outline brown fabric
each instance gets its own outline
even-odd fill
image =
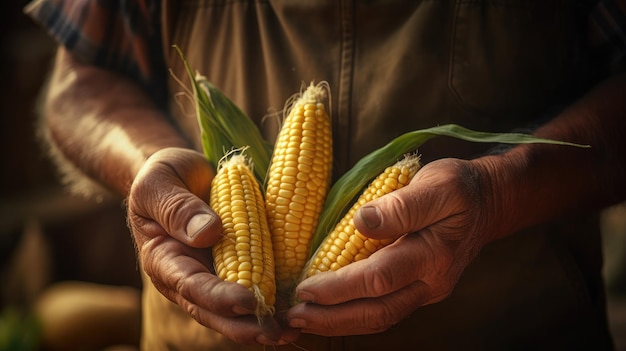
[[[472,128],[499,131],[524,126],[569,86],[568,77],[573,75],[571,68],[577,58],[571,8],[519,0],[479,1],[346,1],[326,0],[317,2],[263,1],[190,1],[166,2],[164,35],[167,61],[179,77],[186,78],[181,62],[171,45],[182,47],[191,65],[205,75],[258,122],[272,111],[280,111],[288,97],[298,91],[303,83],[324,80],[330,82],[338,173],[367,153],[404,131],[453,122]],[[476,148],[446,148],[445,152],[432,148],[422,154],[429,158],[455,155],[468,157],[476,152]],[[198,135],[193,118],[185,118],[184,123],[192,137]],[[275,135],[276,125],[266,121],[263,126],[268,137]],[[173,92],[182,90],[178,83],[172,82]]]
[[[451,122],[479,130],[504,131],[526,125],[543,113],[571,87],[578,57],[573,2],[516,0],[414,1],[178,1],[164,1],[164,33],[167,62],[177,77],[188,84],[181,60],[170,46],[180,45],[191,65],[221,89],[260,125],[268,139],[273,140],[278,128],[274,120],[264,117],[282,110],[284,102],[306,82],[325,80],[331,85],[337,175],[343,172],[363,155],[403,132]],[[278,350],[405,350],[410,344],[421,350],[583,349],[591,345],[597,350],[611,345],[606,330],[600,272],[600,250],[595,221],[580,218],[529,230],[486,247],[467,270],[450,298],[441,303],[421,308],[397,326],[382,334],[336,338],[305,336],[293,346]],[[164,299],[146,281],[144,340],[144,350],[247,350],[196,324],[175,306]],[[485,146],[438,138],[420,149],[426,161],[446,156],[469,158],[485,150]],[[196,122],[191,101],[174,94],[184,89],[172,78],[173,114],[186,134],[199,146]]]

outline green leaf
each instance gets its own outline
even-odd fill
[[[327,235],[346,212],[351,204],[364,187],[387,167],[394,163],[407,153],[413,152],[431,138],[439,136],[447,136],[472,142],[516,144],[540,143],[573,146],[578,147],[590,147],[586,145],[582,145],[566,142],[535,137],[531,135],[519,133],[495,133],[474,131],[455,124],[449,124],[408,132],[396,138],[386,145],[372,152],[361,159],[332,186],[327,196],[322,214],[312,240],[309,255],[312,255]]]
[[[257,126],[250,118],[216,87],[203,76],[195,74],[178,47],[174,46],[182,60],[192,83],[192,89],[196,106],[196,112],[201,134],[203,152],[208,161],[216,168],[221,158],[230,151],[237,149],[245,149],[252,161],[254,173],[260,184],[264,184],[272,153],[272,145],[263,138]]]
[[[269,166],[273,149],[272,144],[264,140],[259,130],[252,120],[217,88],[202,76],[196,78],[198,84],[207,91],[210,102],[210,106],[207,107],[208,112],[217,120],[220,126],[220,130],[231,143],[231,148],[238,149],[246,146],[248,147],[246,151],[252,160],[253,170],[260,184],[264,184],[265,177]]]

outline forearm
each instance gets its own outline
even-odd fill
[[[44,107],[45,126],[50,140],[70,162],[85,174],[122,196],[126,196],[131,183],[140,167],[148,157],[156,151],[165,147],[184,147],[188,145],[184,139],[168,122],[163,114],[137,84],[114,73],[77,62],[65,50],[59,49]]]
[[[487,187],[497,200],[491,210],[501,223],[495,237],[506,235],[526,227],[564,215],[582,213],[626,200],[626,75],[622,74],[603,83],[551,121],[537,130],[534,135],[552,139],[568,141],[592,146],[587,148],[538,144],[521,145],[502,155],[491,156],[476,160],[496,180]]]

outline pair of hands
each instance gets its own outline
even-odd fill
[[[319,274],[303,281],[297,288],[297,296],[303,302],[284,311],[260,325],[253,314],[256,302],[251,292],[239,284],[224,282],[213,274],[210,248],[221,235],[221,222],[207,204],[213,170],[200,153],[187,149],[172,148],[159,151],[148,159],[134,180],[128,199],[128,220],[135,239],[142,267],[160,292],[187,311],[198,322],[225,335],[237,342],[245,344],[257,343],[272,345],[294,342],[301,332],[328,336],[366,334],[384,331],[400,321],[421,306],[441,301],[450,294],[463,270],[485,243],[492,203],[483,193],[489,186],[486,168],[472,162],[453,159],[443,159],[425,165],[408,186],[378,200],[355,217],[355,225],[363,234],[377,238],[399,238],[396,242],[371,256],[335,272]]]

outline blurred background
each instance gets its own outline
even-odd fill
[[[60,186],[54,170],[45,157],[45,149],[36,137],[36,113],[37,97],[51,65],[54,42],[21,11],[28,1],[8,1],[2,2],[0,44],[0,76],[4,83],[0,106],[0,262],[0,351],[17,350],[132,350],[137,348],[140,321],[139,290],[141,286],[131,239],[124,221],[124,211],[119,201],[90,202],[68,195]],[[605,275],[609,292],[609,317],[617,349],[626,351],[626,207],[618,206],[604,212],[605,258]]]
[[[4,82],[0,99],[0,166],[0,350],[77,350],[132,349],[137,347],[140,322],[139,288],[140,282],[132,241],[124,219],[124,212],[120,201],[102,201],[98,203],[70,196],[60,186],[55,171],[45,156],[45,150],[35,134],[37,97],[51,65],[54,43],[44,32],[22,13],[22,9],[29,1],[2,1],[0,16],[0,76]]]

